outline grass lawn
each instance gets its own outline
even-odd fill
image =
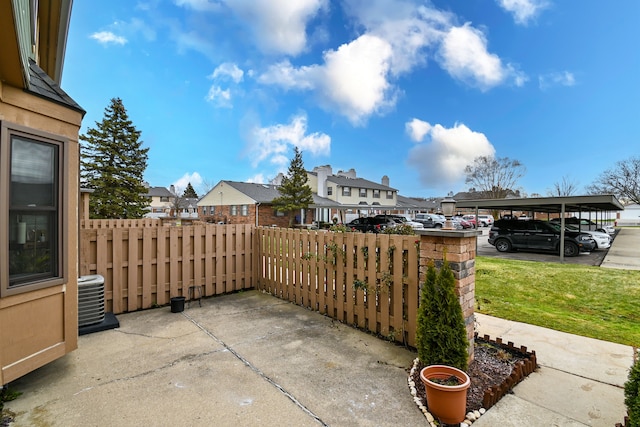
[[[640,347],[640,271],[621,270],[579,265],[508,260],[479,256],[476,260],[476,312],[574,334],[633,346]]]

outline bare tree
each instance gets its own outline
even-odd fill
[[[508,158],[496,158],[492,156],[481,156],[475,158],[473,164],[466,166],[465,171],[467,184],[473,184],[476,190],[480,192],[483,198],[494,199],[499,199],[504,198],[511,193],[517,193],[516,186],[519,180],[524,174],[526,170],[523,164],[516,160],[512,160]]]
[[[622,200],[634,203],[640,204],[640,157],[633,157],[626,160],[618,161],[614,167],[603,172],[594,183],[588,187],[589,194],[612,194]]]
[[[577,190],[577,184],[567,176],[564,176],[560,182],[555,182],[552,189],[547,190],[547,195],[551,197],[559,197],[570,196],[575,194]]]

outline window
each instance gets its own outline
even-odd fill
[[[333,187],[327,187],[327,195],[332,195],[333,191]]]
[[[0,251],[0,265],[8,265],[8,270],[0,269],[0,293],[4,296],[63,283],[63,270],[61,262],[64,258],[62,236],[63,221],[62,168],[64,161],[64,142],[53,136],[18,126],[2,123],[0,130],[0,187],[2,191],[0,222],[3,228],[8,231],[8,247]]]
[[[386,194],[386,198],[389,199],[393,199],[393,191],[387,191]]]
[[[230,208],[230,215],[233,216],[237,216],[237,205],[231,205]]]
[[[242,205],[241,208],[241,215],[244,216],[248,216],[248,205]]]
[[[380,198],[380,190],[376,189],[374,189],[373,192],[373,198]]]
[[[285,216],[285,212],[280,210],[276,210],[274,213],[276,217],[281,217]]]
[[[169,202],[169,197],[165,196],[161,196],[160,198],[160,202]]]
[[[359,191],[359,197],[362,198],[366,198],[367,196],[367,190],[363,188],[360,188]]]
[[[209,215],[214,215],[215,211],[215,206],[209,206]]]
[[[342,196],[351,196],[351,188],[349,187],[342,187]]]

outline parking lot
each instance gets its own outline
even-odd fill
[[[488,239],[489,227],[481,227],[478,231],[483,234],[478,236],[477,252],[477,256],[483,256],[507,259],[547,262],[560,262],[560,256],[555,254],[525,251],[518,251],[506,253],[498,252],[495,247],[488,243]],[[578,256],[574,257],[564,257],[564,262],[571,264],[592,265],[597,266],[601,265],[609,249],[599,249],[588,253],[582,253]]]

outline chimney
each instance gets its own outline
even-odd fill
[[[326,165],[324,166],[319,166],[314,168],[314,170],[317,174],[318,192],[318,196],[322,197],[326,197],[327,193],[326,189],[328,184],[326,183],[328,176],[332,175],[332,169],[330,165]]]
[[[389,181],[389,177],[386,175],[384,175],[381,180],[381,184],[385,186],[389,187],[390,182]]]

